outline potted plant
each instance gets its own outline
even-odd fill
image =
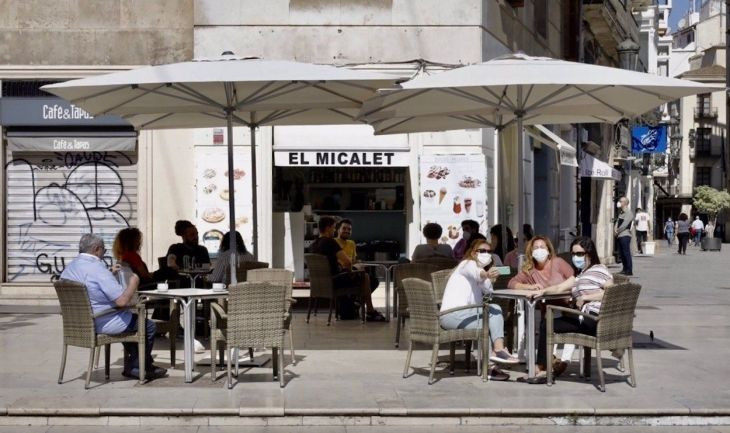
[[[714,237],[714,231],[717,221],[717,215],[724,210],[730,208],[730,195],[726,190],[720,191],[714,188],[707,186],[701,186],[696,188],[693,203],[694,206],[698,211],[709,214],[709,218],[707,226],[711,230],[707,230],[707,235],[702,241],[702,250],[720,250],[722,240]]]

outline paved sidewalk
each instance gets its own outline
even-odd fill
[[[185,385],[181,363],[167,378],[140,385],[121,376],[121,345],[113,345],[111,382],[103,383],[103,368],[94,372],[91,391],[82,387],[88,351],[70,347],[64,385],[56,384],[61,350],[61,317],[53,314],[0,314],[0,426],[14,422],[57,424],[75,422],[155,424],[182,422],[207,425],[248,422],[255,425],[310,424],[388,425],[405,421],[403,417],[435,417],[421,423],[467,424],[497,418],[506,424],[522,424],[526,417],[535,423],[557,424],[565,421],[608,423],[617,416],[666,417],[703,416],[715,423],[730,424],[730,390],[726,382],[730,368],[727,360],[730,353],[730,272],[730,248],[718,252],[701,252],[692,248],[686,257],[670,253],[660,247],[657,256],[635,258],[635,281],[643,285],[635,326],[635,359],[639,387],[631,389],[606,352],[607,391],[600,394],[594,382],[588,383],[577,377],[577,361],[553,387],[515,383],[523,373],[514,371],[510,382],[482,382],[473,372],[467,376],[461,368],[454,377],[442,370],[433,386],[426,385],[430,350],[415,351],[412,365],[421,368],[407,379],[401,378],[406,350],[392,348],[395,324],[339,322],[333,327],[325,327],[326,315],[321,315],[306,325],[303,314],[296,314],[294,330],[298,364],[286,366],[286,386],[282,391],[272,379],[270,367],[244,370],[233,390],[226,390],[224,376],[212,384],[208,367],[198,368],[195,383]],[[166,339],[157,340],[156,362],[167,367]],[[85,418],[53,418],[73,415]]]

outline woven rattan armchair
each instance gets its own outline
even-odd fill
[[[361,309],[361,321],[365,323],[365,303],[362,297],[362,287],[356,287],[334,288],[331,272],[327,258],[323,255],[307,253],[304,256],[307,267],[309,271],[310,281],[310,295],[306,322],[309,323],[310,315],[312,311],[313,301],[315,305],[315,317],[316,315],[316,303],[319,298],[329,299],[329,313],[327,326],[330,326],[332,317],[333,307],[335,308],[335,318],[339,318],[336,308],[336,297],[349,295],[354,296],[360,299]]]
[[[85,388],[88,389],[92,373],[96,348],[104,345],[105,351],[105,378],[109,380],[110,360],[110,344],[117,343],[129,342],[138,344],[140,385],[145,381],[145,311],[144,304],[136,304],[138,323],[137,332],[132,332],[112,335],[96,333],[94,319],[108,314],[117,313],[117,308],[93,314],[87,290],[84,284],[62,279],[53,284],[59,300],[63,324],[63,346],[58,383],[62,384],[67,354],[68,345],[90,349],[89,362],[86,378]]]
[[[453,269],[457,264],[458,266],[458,261],[454,259],[447,257],[435,256],[424,258],[417,260],[415,260],[414,263],[419,263],[432,264],[437,266],[441,269]]]
[[[546,316],[547,334],[547,353],[552,353],[553,344],[561,343],[581,346],[590,353],[590,349],[596,349],[596,359],[600,382],[600,390],[605,393],[605,385],[602,365],[601,350],[626,350],[628,354],[630,373],[630,384],[633,388],[637,384],[635,374],[632,349],[632,338],[633,322],[636,306],[641,288],[639,284],[623,283],[606,287],[602,301],[599,315],[595,316],[576,310],[551,305],[547,306]],[[553,320],[555,311],[559,311],[563,315],[572,315],[581,316],[586,320],[593,320],[597,322],[596,336],[574,333],[553,333]],[[548,385],[552,384],[552,364],[547,362],[547,381]]]
[[[620,284],[629,283],[630,281],[630,277],[626,275],[617,273],[613,273],[615,274],[612,274],[613,278],[613,283],[617,285]]]
[[[230,390],[232,386],[231,377],[231,350],[245,348],[272,348],[272,363],[274,379],[278,379],[282,388],[284,386],[283,353],[279,357],[279,353],[284,346],[284,326],[287,310],[286,302],[287,287],[283,284],[275,284],[267,282],[242,282],[229,289],[229,300],[227,313],[219,304],[211,303],[211,338],[212,354],[216,352],[214,344],[224,342],[227,355],[227,385]],[[213,380],[216,374],[216,363],[211,360]],[[225,319],[225,327],[218,327],[219,319]]]
[[[426,281],[431,281],[431,274],[438,271],[441,267],[436,264],[426,263],[404,263],[394,267],[393,271],[395,292],[397,295],[397,308],[398,314],[395,339],[395,347],[399,347],[401,328],[405,326],[405,321],[408,317],[408,304],[402,284],[402,280],[406,278],[417,278]]]
[[[402,282],[409,304],[410,321],[408,337],[409,347],[403,374],[404,379],[408,374],[414,342],[424,343],[432,346],[432,353],[430,371],[428,383],[432,385],[435,368],[438,360],[439,344],[450,343],[458,341],[471,341],[486,342],[478,352],[478,375],[481,370],[482,360],[488,359],[483,353],[487,347],[489,342],[488,327],[484,325],[483,329],[466,329],[446,330],[441,327],[439,321],[440,317],[451,312],[474,308],[481,308],[483,305],[469,305],[440,312],[434,294],[432,286],[429,282],[414,278],[406,278]],[[454,369],[455,348],[451,345],[450,356],[450,372]],[[471,360],[468,349],[465,358],[467,370]]]
[[[446,286],[449,278],[452,272],[452,269],[444,269],[431,274],[432,287],[434,294],[436,302],[440,305],[442,301],[445,291]]]
[[[248,281],[247,277],[247,273],[249,270],[258,269],[268,268],[269,264],[265,262],[251,261],[239,261],[236,270],[236,274],[237,282],[243,282]]]
[[[285,306],[287,310],[286,317],[284,324],[284,328],[289,337],[290,348],[290,352],[292,360],[292,364],[296,364],[292,327],[292,305],[296,303],[292,293],[293,279],[293,272],[285,269],[255,269],[248,272],[248,282],[269,282],[279,284],[284,284],[287,288]],[[283,357],[283,348],[282,355]]]

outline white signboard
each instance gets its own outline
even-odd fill
[[[195,146],[195,153],[196,166],[195,170],[196,180],[196,223],[200,236],[200,241],[208,250],[210,254],[217,254],[221,238],[230,229],[229,201],[231,194],[228,185],[227,150],[226,146]],[[234,153],[234,165],[235,213],[236,229],[242,236],[247,249],[251,252],[253,232],[252,221],[252,183],[250,175],[251,169],[249,149],[247,146],[236,146]]]
[[[581,177],[590,177],[596,179],[615,180],[620,182],[621,176],[620,172],[612,167],[608,164],[584,152],[582,155],[580,165],[580,173]]]
[[[275,166],[284,166],[321,167],[405,167],[409,166],[409,152],[382,150],[384,151],[334,151],[330,150],[310,151],[291,151],[277,150],[275,153]]]
[[[421,226],[433,222],[441,225],[444,231],[440,243],[447,243],[453,246],[461,237],[461,221],[470,219],[478,222],[480,226],[480,232],[484,234],[487,229],[487,198],[486,189],[487,171],[483,154],[465,154],[461,155],[421,155],[420,160],[420,198]]]

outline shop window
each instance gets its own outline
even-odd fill
[[[535,31],[541,36],[547,40],[548,34],[548,0],[534,0],[534,21]]]
[[[41,90],[40,87],[49,84],[53,84],[57,82],[55,81],[22,80],[4,80],[2,83],[1,97],[55,97],[55,95],[50,94]]]
[[[711,186],[712,180],[712,167],[696,167],[696,173],[695,186]]]

